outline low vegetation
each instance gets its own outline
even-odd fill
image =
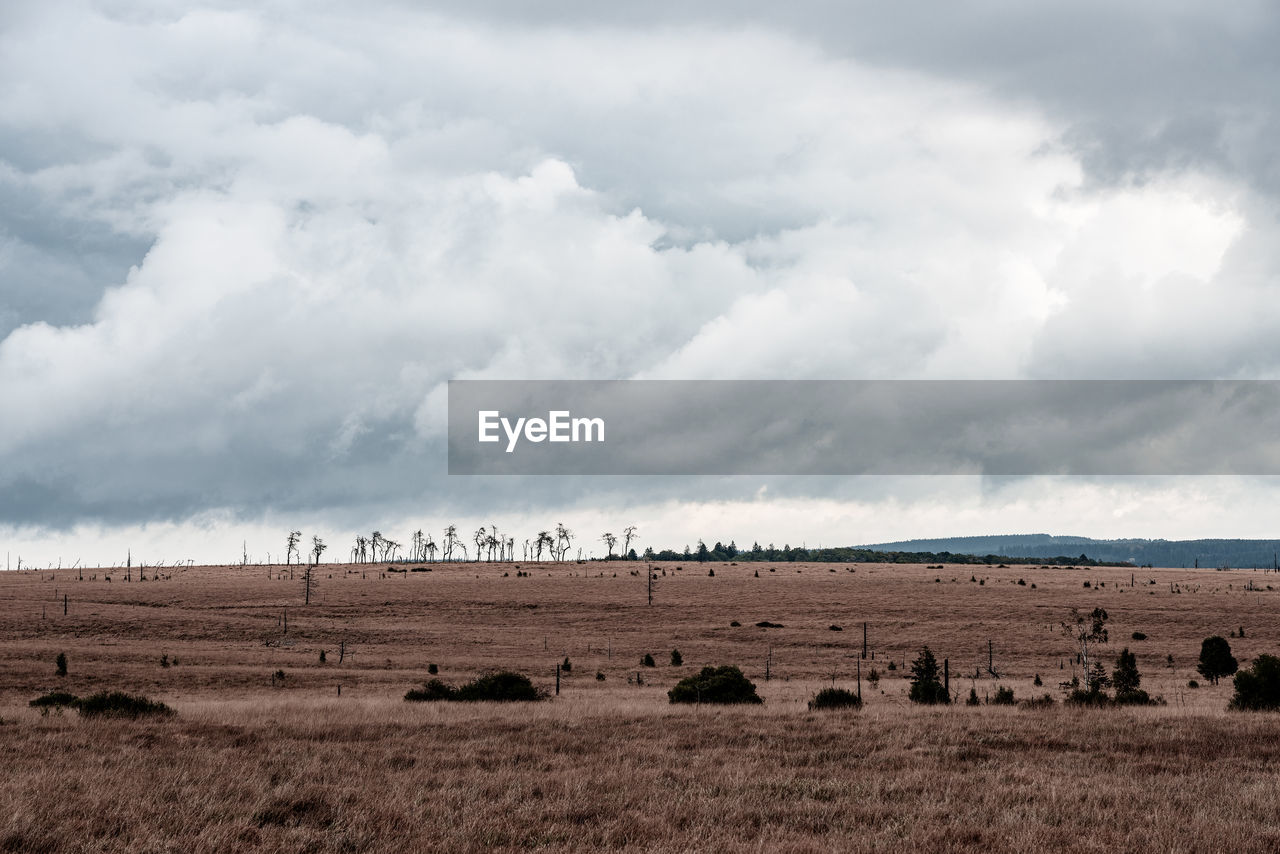
[[[62,691],[52,691],[30,701],[29,706],[39,708],[64,707],[73,707],[78,701],[78,697],[68,692]]]
[[[750,704],[760,704],[764,701],[757,694],[755,685],[736,666],[726,665],[718,667],[704,667],[699,673],[680,680],[668,693],[669,703]]]
[[[858,709],[862,707],[863,700],[854,692],[847,689],[832,687],[821,689],[808,703],[808,709],[813,710],[836,709]]]
[[[1268,654],[1258,655],[1249,669],[1236,673],[1234,681],[1234,695],[1230,703],[1230,708],[1238,710],[1269,710],[1280,709],[1280,658]]]
[[[404,699],[408,701],[519,702],[531,702],[545,699],[546,693],[534,686],[527,676],[511,671],[501,671],[481,676],[470,682],[455,688],[438,679],[429,680],[422,689],[412,689],[406,693]]]
[[[102,691],[80,699],[74,705],[77,711],[84,717],[135,718],[147,716],[168,716],[174,714],[173,710],[163,703],[151,700],[141,695],[130,694],[122,691]]]

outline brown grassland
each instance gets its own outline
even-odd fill
[[[653,605],[646,604],[644,563],[567,562],[560,564],[429,564],[431,572],[386,573],[384,565],[322,565],[311,605],[303,605],[301,572],[276,566],[178,568],[126,582],[118,569],[0,572],[0,851],[590,851],[1280,851],[1280,715],[1227,712],[1231,681],[1189,689],[1203,637],[1246,630],[1230,644],[1242,664],[1260,653],[1280,653],[1280,578],[1264,572],[1094,568],[808,564],[659,564]],[[1110,642],[1098,650],[1110,668],[1122,646],[1135,650],[1145,689],[1167,704],[1143,709],[1064,708],[1059,684],[1079,669],[1060,625],[1073,607],[1110,613]],[[558,696],[536,704],[406,703],[403,694],[426,679],[431,662],[451,684],[497,668],[518,669],[552,692],[556,662],[572,660]],[[985,697],[1008,685],[1020,699],[1051,693],[1054,707],[915,707],[906,701],[907,666],[925,643],[950,662],[953,693]],[[105,720],[30,708],[27,701],[54,688],[83,695],[107,688],[140,692],[177,710],[169,719]],[[766,699],[759,707],[670,706],[665,691],[707,664],[738,664]],[[855,712],[810,712],[805,702],[827,684],[854,688],[860,666],[865,707]],[[874,660],[860,658],[864,620]],[[989,639],[999,680],[985,673]],[[57,653],[68,656],[68,675],[55,675]],[[638,666],[647,651],[659,666]]]

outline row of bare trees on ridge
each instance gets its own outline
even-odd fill
[[[350,563],[391,562],[399,559],[420,562],[441,560],[446,562],[464,560],[510,562],[516,560],[516,539],[501,532],[496,523],[489,526],[480,526],[467,541],[459,535],[457,526],[451,524],[444,528],[442,540],[438,543],[431,534],[419,529],[411,533],[409,551],[403,554],[403,545],[375,530],[368,536],[358,533],[350,550]],[[563,561],[571,550],[576,534],[560,522],[553,530],[540,531],[531,539],[523,540],[523,560],[542,561],[544,553],[552,560]],[[288,532],[286,543],[286,565],[301,561],[299,546],[302,540],[301,531]],[[638,538],[638,527],[631,525],[622,530],[623,557],[629,553],[631,543]],[[611,532],[604,532],[599,539],[607,547],[607,557],[611,558],[620,538]],[[327,547],[319,536],[314,536],[310,555],[313,563],[319,563],[321,555]],[[474,552],[468,550],[468,542],[474,546]]]

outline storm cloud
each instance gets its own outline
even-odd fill
[[[65,4],[10,3],[0,16],[0,526],[23,532],[216,520],[222,530],[282,517],[350,529],[378,519],[597,512],[603,505],[655,520],[681,516],[654,508],[757,504],[760,493],[861,507],[932,500],[918,487],[787,480],[484,479],[445,476],[445,384],[451,379],[1161,379],[1277,377],[1280,318],[1280,174],[1275,159],[1278,12],[1266,4],[897,4],[584,4],[404,4],[205,3],[176,13],[164,3],[119,0]],[[983,531],[921,531],[919,535],[990,532],[1010,492],[976,487],[989,512]],[[1273,486],[1256,479],[1223,489],[1251,508]],[[875,513],[856,512],[863,530],[835,540],[876,540]],[[1062,485],[1094,495],[1091,481]]]

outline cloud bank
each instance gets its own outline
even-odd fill
[[[22,539],[40,532],[211,525],[219,531],[298,518],[346,531],[383,519],[598,512],[602,505],[679,523],[724,500],[750,511],[760,482],[448,479],[444,474],[444,384],[451,378],[1274,378],[1280,365],[1280,249],[1274,154],[1277,13],[1262,3],[1210,11],[1198,4],[924,5],[886,11],[879,4],[620,9],[578,3],[449,5],[203,4],[176,15],[164,3],[7,4],[0,21],[0,523]],[[860,522],[833,542],[890,539],[895,501],[929,502],[952,487],[838,485]],[[984,498],[981,530],[907,531],[910,536],[1003,530],[1017,503],[1000,489]],[[799,501],[830,501],[830,483],[769,481]],[[1251,508],[1274,487],[1259,479],[1222,491]],[[1178,504],[1187,528],[1201,518]]]

